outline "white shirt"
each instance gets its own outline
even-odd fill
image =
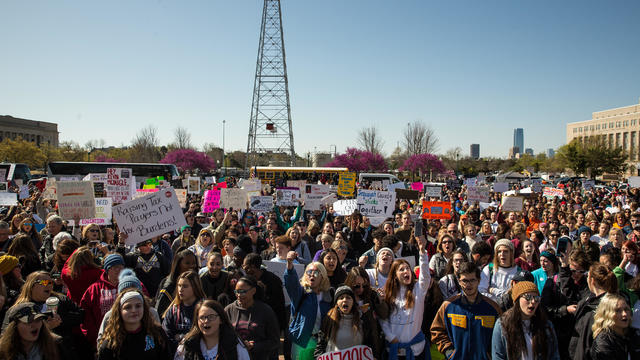
[[[515,275],[517,271],[517,266],[513,266],[509,268],[497,267],[493,266],[493,272],[490,276],[490,269],[489,265],[486,265],[481,274],[481,278],[478,290],[479,292],[493,300],[496,301],[506,292],[510,289],[512,279]]]
[[[200,344],[200,349],[202,353],[205,360],[213,360],[217,357],[218,351],[218,345],[217,345],[210,349],[207,349],[205,341],[201,339]],[[236,347],[237,349],[238,360],[250,360],[250,357],[246,348],[241,344],[240,339]],[[181,343],[177,349],[174,360],[184,360],[184,347]]]
[[[412,308],[408,309],[404,309],[406,301],[405,296],[406,288],[403,284],[399,290],[394,302],[396,307],[387,320],[380,321],[386,340],[390,342],[396,337],[400,343],[409,343],[421,330],[424,311],[424,300],[428,290],[431,281],[431,277],[428,265],[429,261],[427,253],[420,255],[419,263],[420,269],[420,275],[413,288],[414,304]],[[411,346],[412,350],[415,355],[419,354],[425,349],[425,340]]]
[[[372,289],[375,289],[384,288],[385,285],[387,280],[387,277],[382,274],[382,273],[378,271],[377,274],[377,287],[376,284],[376,269],[366,269],[366,271],[369,276],[370,287],[371,285]]]
[[[605,246],[608,241],[608,236],[601,237],[600,235],[596,234],[592,236],[591,235],[590,241],[597,243],[600,247]]]

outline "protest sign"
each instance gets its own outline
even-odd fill
[[[502,199],[501,210],[503,211],[516,212],[522,212],[523,210],[523,202],[524,198],[520,196],[503,196]]]
[[[369,190],[359,189],[357,195],[357,201],[358,209],[362,215],[369,217],[371,219],[371,223],[375,225],[374,222],[380,221],[380,224],[385,218],[392,217],[395,206],[396,192]]]
[[[18,204],[17,194],[18,196],[18,194],[10,192],[0,192],[0,206],[14,206]]]
[[[188,180],[187,186],[188,194],[199,194],[200,192],[200,178],[198,177],[189,177]]]
[[[57,202],[59,214],[63,219],[70,220],[75,218],[84,219],[91,219],[96,217],[95,200],[92,181],[62,181],[57,183],[57,190],[58,200]]]
[[[105,183],[103,182],[93,182],[94,196],[96,197],[100,197],[104,196],[105,190]]]
[[[420,195],[419,191],[413,190],[399,189],[395,189],[397,199],[417,200],[419,199]]]
[[[8,183],[6,182],[0,182],[0,192],[7,192],[8,190]]]
[[[468,186],[474,186],[478,185],[478,183],[477,178],[473,177],[475,178],[471,178],[465,179],[464,184]]]
[[[217,181],[215,181],[215,177],[205,177],[205,182],[208,184],[213,184]]]
[[[325,205],[331,205],[337,201],[338,201],[336,194],[330,194],[325,196],[321,199],[321,203]]]
[[[251,196],[249,201],[251,210],[257,212],[267,212],[273,209],[273,196]]]
[[[220,207],[227,209],[236,209],[240,210],[242,209],[246,209],[247,203],[247,199],[246,190],[237,188],[222,188],[220,195]]]
[[[306,180],[287,180],[287,182],[286,186],[292,188],[298,188],[300,192],[305,192]]]
[[[440,186],[426,186],[424,191],[426,197],[435,197],[440,198],[441,196],[441,190],[442,190]]]
[[[149,194],[150,193],[158,192],[160,190],[158,189],[137,189],[133,197],[135,199],[143,197]]]
[[[593,190],[593,189],[595,186],[595,180],[583,180],[582,182],[582,186],[583,190],[588,191]]]
[[[562,189],[547,187],[546,186],[543,190],[543,196],[547,197],[548,198],[552,198],[556,197],[563,198],[564,196],[564,190]]]
[[[346,349],[330,352],[325,353],[316,358],[316,360],[370,360],[374,359],[374,355],[372,349],[365,345],[358,345]]]
[[[448,189],[457,189],[461,188],[461,186],[460,182],[456,179],[454,180],[447,180],[446,185]]]
[[[493,184],[493,192],[496,193],[503,193],[509,190],[509,184],[507,183],[501,182],[497,182]]]
[[[370,185],[370,189],[380,190],[384,189],[382,187],[382,181],[372,181]]]
[[[19,199],[25,199],[29,198],[29,189],[28,185],[20,185],[19,188]]]
[[[407,261],[410,265],[410,267],[412,270],[414,269],[416,265],[416,261],[414,256],[408,256],[404,257],[398,257],[393,260],[403,260]]]
[[[330,194],[328,185],[312,184],[307,184],[304,188],[303,196],[305,205],[303,209],[311,211],[317,210],[321,210],[321,205],[326,202],[323,202],[323,198]]]
[[[406,187],[404,183],[402,182],[399,182],[395,183],[389,184],[385,187],[384,185],[382,189],[386,189],[388,191],[394,191],[397,189],[406,189]]]
[[[467,200],[471,206],[473,204],[476,202],[489,202],[489,194],[490,192],[488,187],[484,186],[468,186],[467,191]]]
[[[277,276],[281,280],[283,284],[283,292],[285,296],[285,304],[290,304],[290,299],[288,293],[284,287],[284,274],[287,268],[287,262],[263,261],[262,263],[266,266],[267,270],[271,272]],[[305,268],[304,264],[299,264],[293,263],[293,268],[294,268],[299,279],[301,279],[304,274]]]
[[[532,182],[531,188],[534,193],[538,193],[542,192],[542,180],[540,179],[534,179]]]
[[[95,198],[95,205],[96,213],[94,218],[90,219],[83,219],[79,221],[81,226],[92,224],[105,225],[110,225],[112,222],[112,199],[104,197],[102,198]],[[74,220],[68,220],[68,226],[75,226]]]
[[[47,179],[45,189],[42,195],[43,200],[44,199],[57,199],[56,191],[57,187],[55,178],[52,177]]]
[[[299,205],[299,201],[301,200],[300,195],[300,189],[296,187],[284,187],[276,189],[276,204],[282,206],[295,206]]]
[[[260,192],[261,190],[261,184],[262,186],[260,179],[254,179],[245,179],[243,182],[241,187],[247,191],[248,192]]]
[[[630,187],[635,188],[639,188],[640,186],[640,176],[630,176],[628,179],[628,183]]]
[[[422,191],[424,187],[424,183],[422,182],[413,182],[411,185],[411,189],[414,190],[418,191]]]
[[[333,209],[336,214],[342,216],[347,216],[352,214],[357,208],[358,207],[356,199],[347,199],[345,200],[339,200],[333,203]]]
[[[338,191],[338,196],[349,197],[353,196],[354,191],[356,182],[356,172],[348,172],[339,174]]]
[[[112,198],[114,204],[121,203],[131,200],[133,195],[132,188],[133,183],[132,174],[132,170],[128,168],[107,168],[107,176],[106,185],[107,197]]]
[[[330,194],[330,189],[328,185],[318,184],[307,184],[304,189],[304,193],[307,194],[312,194],[321,195],[325,196]]]
[[[113,207],[113,215],[121,231],[127,234],[126,244],[130,245],[134,245],[138,243],[177,229],[186,225],[185,218],[179,205],[177,197],[173,188],[167,188],[140,198]]]
[[[212,213],[220,207],[220,203],[221,191],[219,190],[205,190],[202,207],[202,212],[207,213]]]
[[[187,192],[187,190],[185,189],[174,189],[179,203],[181,208],[186,208]]]
[[[422,201],[422,219],[451,219],[451,206],[450,202],[442,201],[438,201],[434,202],[430,201]]]

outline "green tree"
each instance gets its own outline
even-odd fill
[[[24,163],[33,168],[40,168],[45,161],[45,156],[35,143],[24,140],[20,137],[19,137],[14,140],[6,138],[0,143],[0,159],[6,162],[20,163]]]
[[[576,175],[581,174],[587,175],[594,178],[605,173],[619,174],[625,171],[627,166],[626,162],[628,158],[628,154],[620,147],[612,148],[608,148],[602,141],[595,139],[588,139],[585,143],[575,140],[559,148],[556,156],[561,162],[565,166],[573,170]]]

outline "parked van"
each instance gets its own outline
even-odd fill
[[[391,184],[396,183],[403,182],[394,175],[385,173],[360,173],[358,182],[361,183],[364,181],[368,181],[371,182],[376,181],[380,181],[382,182],[386,180],[387,181]]]

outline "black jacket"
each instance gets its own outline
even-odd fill
[[[166,311],[173,300],[175,293],[176,287],[176,283],[172,281],[169,275],[162,280],[158,288],[158,291],[155,300],[155,308],[162,319],[162,315]]]
[[[217,300],[219,296],[225,292],[227,286],[228,278],[228,273],[223,270],[217,278],[210,277],[209,270],[199,276],[200,278],[205,295],[208,299]]]
[[[597,297],[592,295],[578,303],[577,309],[575,315],[575,324],[569,346],[569,352],[574,360],[578,360],[589,359],[589,350],[593,342],[592,329],[593,321],[593,317],[600,302],[605,293],[604,293]]]
[[[590,350],[591,359],[596,360],[631,359],[640,359],[640,337],[637,330],[633,328],[630,328],[628,333],[626,336],[622,336],[612,331],[606,330],[602,331],[594,340]]]
[[[264,302],[269,305],[276,315],[281,330],[286,330],[288,326],[289,313],[285,309],[285,302],[282,282],[278,276],[267,270],[262,270],[263,272],[259,280],[264,286]]]
[[[368,311],[367,313],[361,315],[360,320],[360,324],[359,326],[363,336],[362,345],[365,345],[371,348],[374,354],[378,354],[378,342],[376,339],[377,335],[375,332],[375,328],[373,325],[373,321],[372,311]],[[317,335],[317,344],[314,353],[314,359],[325,353],[327,348],[330,334],[328,332],[330,320],[328,316],[323,320],[321,329]]]

